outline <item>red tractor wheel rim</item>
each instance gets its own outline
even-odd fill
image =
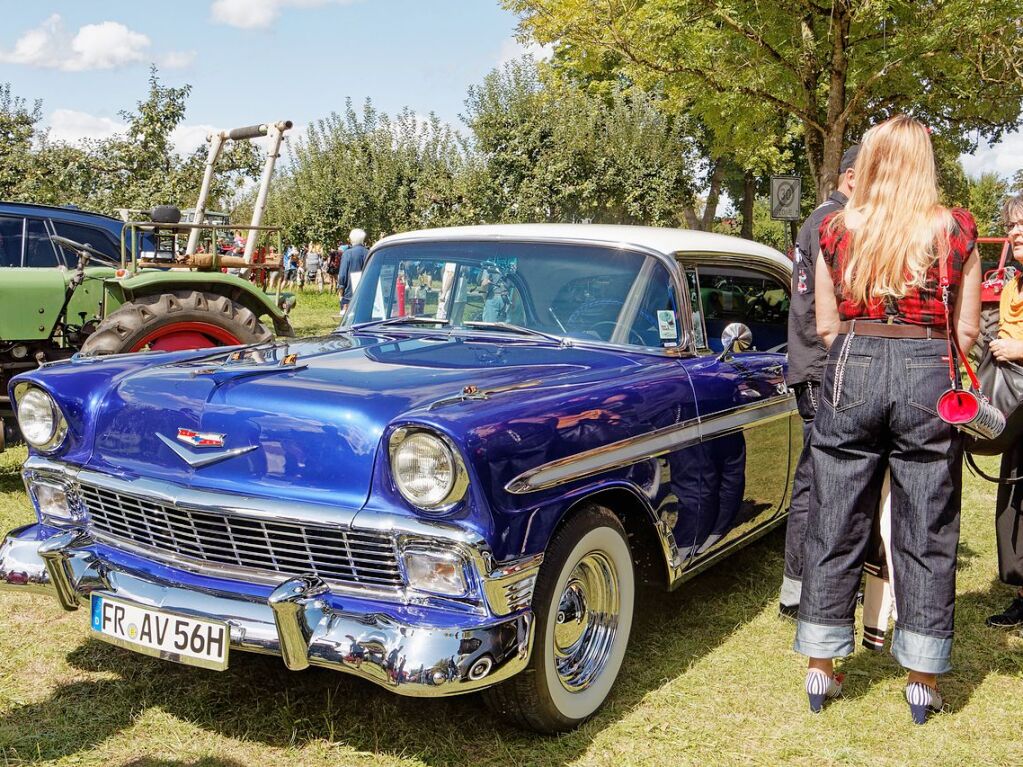
[[[211,324],[200,322],[178,322],[166,325],[151,332],[132,347],[131,351],[139,351],[148,348],[155,351],[177,351],[240,344],[240,340],[228,330]]]

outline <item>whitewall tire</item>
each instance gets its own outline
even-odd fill
[[[536,622],[534,645],[529,666],[521,673],[485,693],[489,707],[524,727],[547,733],[571,730],[595,714],[604,703],[621,669],[632,624],[636,590],[635,571],[626,533],[618,518],[606,508],[590,505],[577,510],[552,538],[539,574],[532,602]]]

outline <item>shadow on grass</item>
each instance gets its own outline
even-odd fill
[[[47,700],[11,709],[0,721],[0,743],[13,753],[53,760],[86,751],[133,725],[149,708],[156,707],[192,725],[233,738],[287,748],[320,741],[402,758],[414,755],[428,764],[476,765],[528,762],[553,764],[570,762],[582,753],[597,734],[641,703],[645,695],[685,673],[688,668],[775,602],[784,545],[784,530],[772,534],[728,559],[729,567],[714,567],[671,594],[646,595],[633,628],[629,652],[618,681],[602,711],[582,728],[557,738],[546,738],[514,729],[486,710],[479,695],[428,700],[400,697],[354,677],[316,668],[297,674],[286,670],[279,658],[242,653],[232,653],[230,670],[220,673],[189,668],[126,652],[95,640],[87,640],[68,655],[68,661],[76,670],[115,673],[117,678],[70,682],[56,689]],[[133,765],[179,763],[139,761]]]
[[[213,757],[207,757],[185,762],[177,760],[144,757],[123,763],[120,767],[246,767],[243,763],[232,760]]]

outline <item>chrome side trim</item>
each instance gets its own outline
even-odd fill
[[[640,462],[714,438],[742,431],[796,412],[795,399],[791,392],[767,401],[739,407],[705,418],[695,418],[674,425],[595,448],[546,463],[522,473],[509,482],[505,489],[514,495],[534,492]]]

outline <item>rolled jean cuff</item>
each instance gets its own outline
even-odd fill
[[[925,635],[900,627],[897,622],[894,633],[891,652],[900,665],[909,670],[930,674],[942,674],[952,670],[950,661],[952,642],[952,636],[942,638]]]
[[[855,633],[853,625],[829,626],[812,623],[800,618],[797,624],[796,635],[793,648],[796,652],[812,658],[830,658],[843,657],[853,654],[855,646]]]
[[[794,578],[788,575],[784,575],[781,587],[779,600],[780,604],[786,607],[798,607],[800,601],[802,584],[800,579]]]

